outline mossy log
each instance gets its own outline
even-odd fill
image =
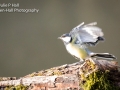
[[[119,67],[117,62],[115,61],[99,60],[95,60],[89,59],[82,63],[78,62],[73,64],[66,64],[61,66],[55,67],[49,69],[36,72],[33,73],[17,79],[14,77],[1,77],[0,80],[0,90],[120,90],[120,72],[118,69]]]

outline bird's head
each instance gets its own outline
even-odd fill
[[[67,43],[71,42],[72,38],[67,32],[66,34],[64,34],[60,37],[57,38],[60,39],[65,43]]]

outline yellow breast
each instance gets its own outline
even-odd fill
[[[88,55],[84,48],[80,48],[78,45],[72,44],[71,43],[67,45],[66,48],[68,52],[72,55],[76,56],[77,58],[84,59],[88,57]]]

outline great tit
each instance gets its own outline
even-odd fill
[[[80,24],[71,30],[70,33],[63,34],[61,37],[57,37],[62,40],[66,48],[66,49],[68,52],[69,53],[77,59],[80,59],[78,60],[83,61],[89,58],[99,58],[108,59],[112,60],[117,58],[113,55],[108,53],[96,53],[92,52],[89,50],[88,50],[87,46],[94,46],[100,41],[104,41],[102,29],[96,26],[98,24],[95,22],[84,25],[84,22]]]

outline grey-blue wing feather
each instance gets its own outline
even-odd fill
[[[95,45],[99,42],[97,41],[104,40],[103,37],[103,33],[101,29],[102,28],[100,28],[94,25],[98,24],[95,22],[92,23],[84,25],[84,23],[81,24],[72,29],[72,32],[71,30],[70,34],[73,38],[77,38],[78,41],[75,41],[79,44],[82,44]]]

